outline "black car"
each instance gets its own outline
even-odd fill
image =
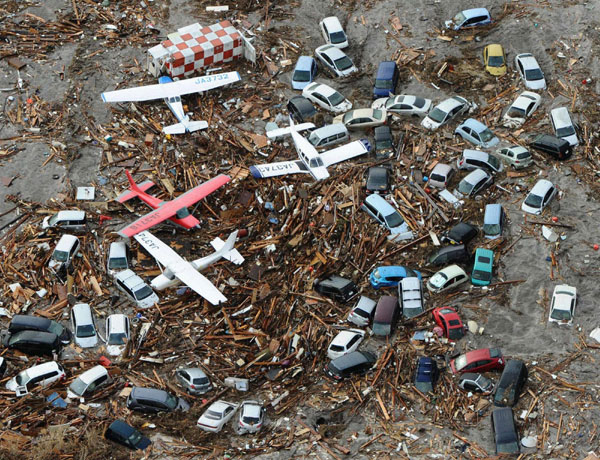
[[[462,244],[466,245],[470,241],[476,237],[478,233],[478,228],[468,223],[461,222],[456,225],[448,232],[442,236],[441,241],[443,242],[447,242],[451,244]]]
[[[366,174],[366,179],[365,190],[367,194],[374,193],[385,195],[391,191],[391,172],[389,168],[379,166],[369,167]]]
[[[520,360],[508,360],[505,365],[502,375],[496,387],[494,398],[494,405],[499,406],[514,406],[518,401],[521,392],[527,380],[528,372],[525,363]]]
[[[148,447],[151,443],[150,439],[142,435],[140,432],[123,421],[115,419],[107,429],[104,434],[105,438],[114,441],[131,449],[135,449],[142,450]]]
[[[287,108],[290,114],[295,121],[302,123],[307,121],[311,121],[317,113],[316,109],[308,99],[302,96],[295,96],[288,101]]]
[[[394,153],[394,142],[390,127],[386,125],[374,127],[375,152],[376,158],[380,159],[393,157]]]
[[[421,392],[425,393],[433,391],[435,385],[439,376],[439,372],[436,361],[429,357],[418,357],[417,366],[414,379],[415,387]]]
[[[313,283],[313,289],[317,292],[323,295],[334,299],[341,302],[347,302],[358,294],[358,288],[353,281],[334,275],[333,275],[321,280],[316,278]]]
[[[552,135],[545,134],[541,134],[534,137],[530,143],[530,147],[547,154],[557,160],[567,160],[572,154],[572,147],[568,141]]]
[[[512,409],[509,407],[499,408],[493,410],[491,418],[492,428],[496,445],[496,454],[506,453],[509,454],[516,454],[520,452],[518,435],[516,429]]]
[[[133,387],[127,399],[127,407],[132,410],[136,410],[141,412],[154,413],[165,411],[170,412],[170,411],[179,410],[185,411],[189,410],[190,406],[186,401],[163,390],[157,389],[138,387]]]
[[[61,343],[57,335],[53,333],[34,331],[21,331],[14,334],[8,335],[3,338],[3,343],[6,347],[19,350],[24,353],[34,355],[49,356],[60,353],[61,347]]]
[[[71,343],[72,335],[70,330],[56,322],[46,318],[28,315],[14,315],[7,330],[12,334],[22,331],[28,330],[53,333],[57,335],[62,343],[64,345]]]
[[[459,262],[467,262],[470,260],[471,256],[469,252],[464,244],[459,244],[457,245],[452,245],[441,248],[430,256],[428,261],[430,265],[438,266],[439,265],[447,265]]]
[[[326,366],[325,371],[327,375],[336,380],[340,380],[355,374],[361,375],[367,373],[375,363],[377,359],[375,355],[368,352],[354,351],[330,361],[330,363]]]

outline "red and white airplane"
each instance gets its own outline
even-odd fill
[[[121,229],[118,234],[124,237],[129,237],[148,229],[161,222],[168,220],[186,229],[192,229],[199,225],[199,220],[189,213],[187,208],[201,200],[231,180],[229,176],[222,174],[199,185],[170,201],[165,201],[144,192],[155,184],[151,181],[146,181],[140,184],[136,184],[130,173],[125,171],[131,188],[119,195],[117,200],[122,203],[134,197],[138,197],[154,210],[146,214],[134,222]]]

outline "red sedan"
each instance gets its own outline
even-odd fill
[[[476,373],[486,372],[492,370],[500,370],[504,369],[505,363],[501,350],[496,348],[485,348],[471,351],[461,355],[450,361],[450,365],[451,369],[454,374],[467,372]]]
[[[462,321],[455,309],[449,306],[435,308],[432,312],[434,319],[438,326],[442,328],[445,337],[453,341],[461,339],[465,334],[465,329]]]

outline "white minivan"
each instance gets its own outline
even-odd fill
[[[86,303],[80,303],[73,306],[71,313],[71,317],[74,340],[77,345],[83,348],[87,348],[96,347],[98,340],[97,331],[94,322],[90,305]]]
[[[575,146],[579,144],[575,128],[567,108],[565,107],[558,107],[550,111],[550,119],[556,136],[565,140],[568,141],[571,146]]]
[[[11,391],[15,391],[18,397],[26,394],[36,385],[47,386],[59,380],[64,379],[66,375],[62,366],[54,361],[52,361],[37,365],[22,371],[6,383],[6,388]]]

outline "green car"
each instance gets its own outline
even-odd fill
[[[474,259],[475,259],[471,277],[471,284],[483,286],[490,284],[492,277],[493,266],[494,252],[490,250],[482,248],[478,248],[475,253]]]

